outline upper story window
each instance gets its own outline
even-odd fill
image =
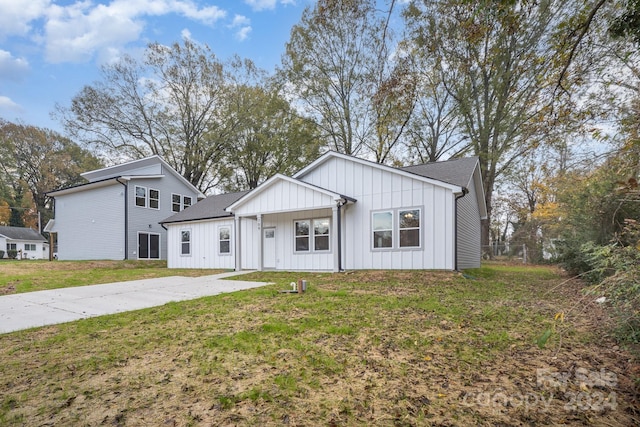
[[[184,196],[179,194],[172,194],[171,198],[172,212],[179,212],[191,206],[192,202],[192,197],[188,196]]]
[[[147,190],[145,187],[139,186],[135,186],[135,205],[139,207],[146,207],[146,198]]]
[[[135,186],[135,206],[140,207],[155,209],[159,209],[159,201],[160,197],[159,190],[148,188],[141,186]]]
[[[149,189],[149,208],[155,209],[159,209],[159,199],[160,201],[159,191],[154,189]]]

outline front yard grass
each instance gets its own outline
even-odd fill
[[[72,287],[171,276],[185,276],[194,277],[214,274],[222,272],[222,270],[197,269],[166,269],[166,261],[68,261],[12,260],[0,260],[0,295],[29,292],[67,287]]]
[[[237,279],[275,282],[266,287],[116,315],[95,318],[0,336],[0,425],[175,425],[324,426],[360,425],[441,426],[474,425],[595,425],[622,426],[637,425],[637,364],[608,336],[608,319],[599,306],[580,292],[581,284],[566,280],[556,268],[490,265],[464,275],[446,272],[370,271],[333,274],[291,273],[253,273]],[[308,292],[303,295],[278,293],[299,278],[308,280]],[[554,331],[542,349],[535,342],[547,328]]]

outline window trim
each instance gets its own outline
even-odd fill
[[[305,254],[313,252],[311,245],[311,219],[298,219],[293,221],[294,225],[293,231],[294,239],[293,244],[294,253],[301,254]],[[297,223],[308,222],[308,233],[305,235],[297,235]],[[298,239],[303,239],[301,238],[306,238],[308,243],[306,250],[297,250],[297,243]]]
[[[412,206],[389,209],[370,210],[370,223],[369,227],[370,239],[370,249],[372,252],[395,251],[402,251],[423,250],[424,242],[424,234],[425,230],[424,225],[424,211],[423,206]],[[412,211],[410,210],[416,210],[419,212],[420,220],[420,225],[417,229],[419,230],[419,246],[400,246],[400,231],[403,230],[415,229],[417,227],[400,228],[400,212]],[[392,212],[392,245],[388,247],[375,248],[373,215],[377,213],[384,213],[387,212]],[[388,231],[386,230],[377,230],[380,231]]]
[[[144,231],[138,231],[137,234],[137,242],[136,240],[137,248],[136,254],[138,260],[162,260],[162,246],[161,239],[162,237],[160,233],[156,233]],[[148,236],[148,257],[144,258],[140,258],[140,247],[139,249],[140,235],[144,234]],[[158,236],[158,258],[154,258],[150,257],[151,252],[150,237],[153,235]]]
[[[395,249],[395,243],[396,239],[394,227],[396,214],[394,209],[384,209],[380,210],[371,211],[370,218],[370,234],[371,242],[370,247],[372,251],[386,251]],[[374,227],[374,215],[381,213],[391,213],[391,229],[375,230]],[[375,247],[375,231],[391,231],[391,246],[385,247]]]
[[[232,225],[219,225],[217,228],[217,247],[218,255],[223,256],[231,256],[233,252],[232,243]],[[228,229],[228,235],[230,237],[226,240],[220,239],[220,231],[225,228]],[[221,243],[225,241],[229,243],[229,248],[228,252],[221,252]]]
[[[135,185],[134,192],[134,203],[135,207],[142,208],[147,208],[148,206],[148,191],[147,187],[138,185]],[[144,205],[138,205],[138,199],[141,198],[138,194],[138,190],[139,188],[144,190]]]
[[[182,209],[182,195],[175,193],[171,193],[171,208],[172,212],[177,213],[181,211]],[[174,201],[174,196],[177,196],[179,199],[178,203]],[[177,212],[174,208],[176,204],[178,209]]]
[[[182,195],[182,210],[186,209],[189,207],[193,205],[193,197],[184,195]],[[189,205],[186,204],[186,199],[189,199]]]
[[[7,251],[13,250],[17,251],[17,243],[11,243],[7,242],[6,244],[7,248]]]
[[[25,243],[24,246],[24,250],[26,251],[30,251],[32,252],[37,250],[37,247],[35,243]],[[26,247],[30,246],[29,247],[29,248]],[[32,246],[32,250],[31,248]]]
[[[192,245],[193,241],[192,236],[193,236],[192,229],[190,228],[182,228],[184,229],[180,229],[179,234],[180,238],[179,240],[180,244],[179,249],[179,253],[181,257],[191,257],[192,255]],[[188,231],[188,235],[189,239],[187,242],[183,241],[183,233]],[[188,243],[188,253],[183,252],[185,242],[187,245]]]
[[[149,209],[160,210],[160,190],[154,189],[152,188],[148,188],[147,204]],[[151,196],[151,192],[153,191],[157,192],[157,198],[152,198]],[[157,202],[157,207],[155,207],[155,208],[151,206],[151,201],[154,200]]]
[[[324,216],[319,217],[303,218],[293,220],[293,254],[309,254],[313,253],[324,254],[328,254],[332,252],[332,244],[331,240],[332,232],[332,221],[330,217]],[[314,222],[320,220],[324,220],[328,221],[328,234],[320,234],[316,235]],[[296,235],[296,224],[299,222],[308,222],[309,226],[308,236],[300,236]],[[317,236],[328,236],[328,249],[316,249],[315,240]],[[297,250],[296,245],[297,239],[304,237],[308,238],[308,250]]]

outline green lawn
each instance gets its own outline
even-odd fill
[[[72,323],[0,335],[0,425],[274,425],[380,425],[384,426],[445,425],[590,425],[626,426],[638,423],[633,381],[638,371],[628,355],[609,338],[605,313],[580,292],[580,284],[566,279],[555,268],[490,265],[463,275],[445,272],[371,271],[330,274],[298,273],[253,273],[239,278],[277,283],[266,287]],[[308,280],[309,291],[303,295],[278,293],[299,278]],[[564,383],[540,382],[541,372],[558,377],[567,379]],[[542,349],[535,342],[546,329],[554,331]],[[588,378],[602,373],[615,380],[602,384]]]
[[[25,260],[0,260],[0,295],[12,294],[67,287],[72,287],[169,276],[189,276],[193,277],[218,273],[222,270],[193,269],[166,269],[166,261],[47,261]]]

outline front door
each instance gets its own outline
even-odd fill
[[[275,240],[276,242],[275,231],[276,230],[273,226],[269,228],[263,228],[263,269],[276,269],[276,247]]]

